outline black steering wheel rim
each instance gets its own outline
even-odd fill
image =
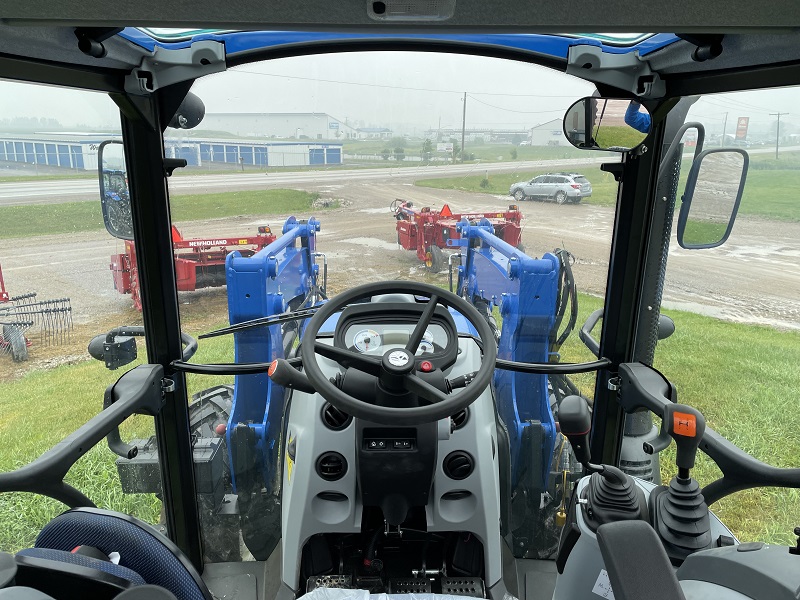
[[[466,300],[448,291],[429,284],[410,281],[389,281],[361,285],[336,296],[322,305],[305,327],[301,352],[305,374],[318,393],[335,407],[355,417],[380,424],[393,425],[420,425],[449,417],[473,403],[490,384],[494,371],[497,351],[493,334],[485,318]],[[320,328],[332,315],[341,310],[350,303],[361,298],[393,293],[413,294],[430,298],[436,297],[436,303],[457,310],[476,328],[481,343],[483,356],[480,367],[471,383],[466,387],[438,402],[422,406],[401,408],[375,405],[362,401],[340,390],[324,375],[317,361],[316,338]]]

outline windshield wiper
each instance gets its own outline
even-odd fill
[[[303,309],[271,316],[258,318],[242,322],[204,334],[198,336],[198,339],[205,339],[225,335],[258,327],[265,327],[308,318],[314,315],[319,307],[310,307],[312,308]]]

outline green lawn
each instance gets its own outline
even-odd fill
[[[139,337],[140,358],[130,365],[116,371],[107,371],[103,364],[88,357],[81,363],[32,372],[16,380],[0,384],[0,434],[5,440],[6,451],[0,454],[0,472],[8,471],[29,462],[82,425],[101,409],[103,390],[127,370],[143,362],[143,339]],[[154,495],[122,494],[114,456],[102,442],[86,454],[70,471],[66,480],[80,489],[99,506],[128,513],[152,523],[158,523],[160,502]],[[42,526],[66,508],[59,502],[31,494],[7,493],[0,496],[0,551],[13,551],[31,545]],[[233,362],[233,339],[226,336],[204,340],[193,360],[197,362]],[[154,432],[152,418],[137,415],[125,422],[120,429],[123,440],[150,437]],[[190,395],[217,384],[233,382],[233,377],[207,377],[188,375],[187,382]],[[200,330],[193,330],[189,318],[189,333],[195,335],[227,324],[223,322],[204,324]],[[7,357],[0,356],[0,361],[6,361]]]
[[[767,169],[753,168],[749,170],[740,207],[740,214],[749,215],[784,221],[800,221],[800,196],[797,191],[800,187],[800,165],[796,168],[782,169],[771,168]],[[511,184],[520,181],[529,180],[538,175],[558,170],[551,168],[507,174],[475,175],[449,178],[426,179],[415,181],[416,185],[426,187],[488,193],[495,195],[507,195]],[[585,167],[578,170],[592,182],[593,192],[591,197],[581,201],[588,204],[607,206],[616,205],[617,184],[611,174],[600,171],[598,167]],[[685,161],[681,181],[684,186],[690,163]],[[786,166],[792,167],[800,162],[787,161]],[[488,178],[488,184],[482,185],[483,180]]]
[[[262,216],[308,211],[318,195],[296,190],[277,189],[273,190],[242,191],[210,194],[175,196],[171,198],[172,217],[174,222],[209,219],[245,215]],[[20,238],[54,234],[104,230],[100,201],[0,207],[0,238]]]
[[[35,181],[52,180],[88,179],[97,179],[97,173],[83,173],[81,174],[47,174],[23,176],[0,176],[0,183],[23,182]]]

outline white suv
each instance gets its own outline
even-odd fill
[[[537,200],[554,200],[557,204],[572,203],[579,203],[582,198],[590,197],[592,192],[591,184],[586,177],[577,173],[550,173],[535,177],[529,181],[518,182],[511,185],[509,193],[518,201],[530,199]]]

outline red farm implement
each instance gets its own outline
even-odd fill
[[[493,211],[481,213],[469,213],[455,214],[446,204],[438,211],[427,207],[416,209],[411,202],[397,199],[390,206],[390,210],[395,215],[398,244],[407,250],[414,250],[421,261],[434,273],[439,272],[444,267],[444,258],[441,248],[447,248],[448,240],[461,238],[455,226],[462,220],[472,223],[476,223],[486,219],[492,226],[497,237],[512,246],[520,247],[522,214],[516,205],[510,205],[506,211]]]
[[[201,288],[224,286],[226,282],[225,261],[228,254],[235,249],[245,257],[251,256],[277,239],[268,226],[259,226],[257,235],[245,237],[224,237],[184,239],[177,228],[173,225],[172,233],[178,291],[191,291]],[[136,310],[142,310],[135,245],[133,241],[125,240],[125,253],[112,255],[110,268],[112,272],[115,289],[124,294],[131,294]]]
[[[39,343],[43,345],[59,344],[68,341],[72,327],[72,310],[69,298],[38,300],[35,292],[12,297],[6,290],[1,267],[0,269],[0,354],[9,353],[14,361],[20,362],[28,359],[28,347],[32,345],[30,333],[38,328]]]

